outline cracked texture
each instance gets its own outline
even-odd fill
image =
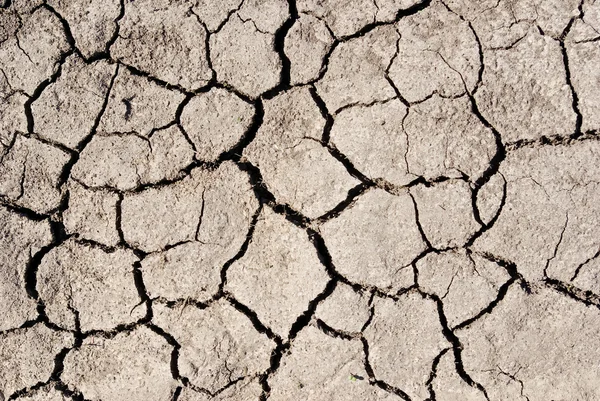
[[[16,131],[23,132],[27,132],[27,120],[23,111],[27,96],[21,93],[15,91],[11,88],[9,83],[4,75],[0,75],[0,105],[0,146],[2,155],[4,155],[10,147],[11,141],[14,139]]]
[[[169,366],[171,355],[171,348],[165,339],[146,327],[140,327],[128,332],[119,333],[113,337],[105,338],[100,335],[93,335],[85,339],[79,348],[70,353],[65,360],[62,378],[67,385],[82,392],[91,400],[98,400],[109,399],[117,401],[133,400],[162,399],[168,398],[172,393],[175,387],[175,382],[172,377]]]
[[[394,56],[398,37],[397,31],[391,26],[382,26],[374,29],[364,36],[339,44],[330,55],[327,70],[322,78],[316,84],[317,90],[325,102],[330,112],[336,112],[343,107],[354,104],[368,104],[373,102],[387,100],[396,96],[393,88],[386,79],[386,70]]]
[[[441,350],[449,345],[442,332],[435,303],[415,293],[409,293],[404,295],[396,302],[390,299],[379,299],[374,305],[374,317],[370,325],[365,331],[365,337],[369,342],[369,358],[375,377],[395,386],[404,388],[408,396],[417,399],[423,399],[427,397],[427,393],[425,384],[429,375],[432,361]]]
[[[598,339],[594,333],[598,318],[598,312],[548,289],[535,288],[530,296],[517,287],[512,287],[497,311],[459,333],[464,345],[463,362],[473,377],[484,385],[491,399],[527,399],[532,400],[559,399],[585,399],[597,391],[596,377],[598,373],[597,357]],[[507,351],[502,353],[495,352],[499,347]]]
[[[226,290],[232,293],[238,301],[254,310],[261,321],[279,335],[285,337],[300,314],[307,309],[309,303],[323,291],[328,281],[328,276],[305,232],[271,211],[266,210],[259,219],[253,236],[253,240],[243,258],[235,262],[228,271]]]
[[[319,304],[315,312],[315,317],[334,329],[346,332],[359,332],[369,319],[370,315],[369,298],[367,294],[361,291],[356,291],[347,284],[339,283],[332,294],[326,300]]]
[[[590,199],[596,199],[600,172],[595,166],[587,165],[587,160],[597,160],[600,147],[596,143],[540,148],[522,148],[508,157],[501,171],[507,182],[506,203],[496,224],[475,242],[476,249],[494,254],[501,258],[513,261],[520,267],[519,271],[529,280],[540,280],[547,274],[552,277],[570,282],[578,267],[596,254],[599,244],[595,234],[596,222],[595,204],[589,204]],[[519,222],[517,231],[514,222]]]
[[[371,179],[384,179],[393,184],[402,186],[411,182],[415,177],[408,172],[406,157],[408,149],[408,139],[402,129],[406,114],[406,108],[399,100],[395,99],[385,103],[368,106],[359,105],[342,110],[337,116],[331,130],[330,139],[331,144],[341,151],[353,164],[357,168]]]
[[[108,99],[106,107],[97,127],[97,132],[112,133],[124,133],[133,132],[146,137],[155,129],[165,126],[174,121],[177,108],[184,98],[183,94],[167,89],[143,76],[131,73],[127,68],[119,66]]]
[[[236,379],[253,375],[265,370],[269,364],[268,357],[275,344],[265,335],[257,332],[249,319],[223,299],[202,310],[192,307],[177,309],[156,307],[153,321],[170,333],[181,346],[179,353],[180,373],[189,379],[194,386],[214,393]]]
[[[56,388],[57,387],[50,386],[43,387],[45,388],[38,389],[31,393],[25,396],[19,398],[20,400],[29,401],[69,401],[73,399],[72,397],[66,395]]]
[[[220,29],[225,22],[226,22],[233,12],[239,10],[245,0],[224,0],[216,2],[211,0],[199,0],[193,5],[192,9],[206,25],[208,29],[211,33]]]
[[[35,124],[34,129],[42,138],[62,144],[73,149],[77,147],[81,141],[91,133],[95,120],[101,109],[112,77],[116,68],[101,60],[88,65],[74,55],[68,58],[62,68],[61,76],[45,90],[32,106],[32,111]],[[80,98],[86,99],[83,103]]]
[[[285,52],[290,61],[290,79],[293,84],[309,82],[318,78],[318,76],[323,66],[323,59],[333,43],[333,38],[325,22],[309,14],[302,13],[293,25],[285,39]]]
[[[313,0],[298,0],[298,7],[300,11],[309,12],[326,22],[336,37],[343,37],[352,35],[369,25],[375,22],[392,22],[396,17],[399,12],[407,9],[419,3],[417,0],[380,0],[376,1],[368,0],[360,0],[352,2],[348,2],[341,0],[327,0],[323,1]]]
[[[479,215],[480,218],[484,224],[490,224],[501,209],[503,202],[504,191],[506,183],[505,179],[500,172],[493,175],[480,189],[477,194],[474,208]]]
[[[350,341],[342,339],[328,337],[317,329],[313,327],[307,327],[295,340],[289,354],[285,356],[277,373],[270,383],[272,387],[270,399],[277,401],[292,399],[309,399],[317,401],[326,401],[338,399],[358,399],[368,401],[380,400],[384,401],[396,399],[394,395],[387,393],[383,390],[369,384],[363,363],[362,346],[361,342],[357,340]]]
[[[241,246],[238,231],[242,225],[248,226],[257,203],[252,193],[247,177],[232,163],[224,163],[217,171],[193,170],[191,175],[172,185],[152,187],[125,196],[122,206],[122,229],[126,241],[148,252],[157,251],[169,245],[195,240],[204,243],[210,242],[216,233],[223,236],[215,243],[225,249],[230,246],[237,250]],[[152,234],[152,230],[158,223],[162,228],[162,235],[158,236]],[[231,243],[237,235],[237,244]],[[241,236],[246,235],[242,230]]]
[[[239,17],[244,21],[251,20],[258,31],[274,34],[287,19],[289,6],[285,0],[244,0],[242,5],[238,13]]]
[[[119,0],[51,0],[46,2],[51,6],[67,21],[76,44],[84,57],[89,58],[103,52],[116,33],[117,27],[116,21],[119,17],[121,8]]]
[[[507,142],[525,139],[537,139],[543,135],[549,136],[570,134],[575,131],[576,116],[572,108],[572,95],[565,79],[565,71],[559,43],[536,32],[530,32],[512,48],[494,50],[486,53],[486,66],[483,76],[482,85],[476,96],[482,114],[500,131]]]
[[[358,31],[367,24],[374,21],[377,8],[374,2],[367,0],[359,0],[352,3],[338,0],[327,0],[323,1],[313,0],[301,0],[297,2],[300,11],[313,13],[319,18],[325,21],[336,36],[346,36]]]
[[[593,89],[600,81],[600,73],[596,67],[598,62],[600,62],[600,50],[597,42],[583,43],[574,42],[568,44],[567,50],[573,86],[579,96],[579,106],[583,120],[581,129],[584,131],[600,129],[600,119],[598,116],[600,112],[599,106],[600,100],[597,93]],[[600,38],[600,33],[595,34]]]
[[[188,387],[184,387],[178,399],[181,401],[251,401],[258,400],[262,393],[262,388],[256,379],[251,380],[241,380],[226,388],[212,396],[211,395],[201,391],[196,391]]]
[[[182,170],[192,163],[193,157],[193,149],[177,126],[172,126],[155,131],[150,139],[131,134],[102,136],[96,135],[81,153],[78,161],[72,170],[72,178],[80,182],[88,188],[109,188],[125,191],[134,189],[139,186],[177,178]]]
[[[145,315],[145,305],[137,305],[141,303],[136,290],[133,275],[133,265],[137,259],[131,251],[118,249],[109,254],[100,248],[95,248],[72,241],[68,241],[46,254],[40,264],[38,274],[39,281],[38,285],[40,298],[44,300],[48,317],[59,326],[74,331],[78,324],[83,331],[98,330],[111,330],[117,326],[132,323]]]
[[[600,399],[597,332],[600,327],[600,95],[600,0],[0,0],[0,401],[265,401],[272,400],[535,401],[579,401]]]
[[[2,278],[0,282],[0,291],[3,301],[0,325],[0,331],[18,327],[26,321],[35,319],[36,315],[35,311],[36,305],[35,301],[28,296],[25,277],[27,266],[31,261],[32,255],[36,254],[41,248],[49,245],[52,241],[50,226],[47,221],[33,221],[17,214],[11,213],[9,209],[0,208],[0,219],[1,223],[0,234],[0,245],[3,251],[0,255],[0,263]]]
[[[337,218],[329,221],[322,226],[321,231],[337,270],[348,279],[364,285],[396,290],[413,285],[413,273],[409,264],[426,248],[418,229],[414,207],[409,195],[405,193],[395,196],[378,189],[374,189],[365,194],[348,210]]]
[[[433,2],[433,5],[422,12],[400,20],[396,27],[400,36],[397,45],[397,54],[389,68],[390,77],[394,82],[400,92],[408,102],[422,101],[435,93],[445,97],[457,96],[473,89],[477,81],[477,70],[479,66],[479,59],[476,39],[466,23],[456,15],[447,10],[441,2]]]
[[[251,125],[254,114],[252,106],[237,95],[222,88],[212,88],[209,92],[200,94],[191,99],[185,106],[181,115],[181,126],[185,131],[194,145],[197,159],[207,161],[214,161],[224,152],[228,150],[238,143]]]
[[[334,159],[320,142],[325,122],[308,89],[297,88],[266,102],[264,122],[258,132],[255,140],[246,149],[244,153],[248,160],[261,169],[266,186],[271,189],[279,202],[288,204],[308,217],[317,217],[332,209],[345,198],[348,190],[359,182],[349,175],[341,163]]]
[[[455,364],[455,360],[454,356],[450,350],[445,350],[443,354],[435,370],[436,375],[431,383],[431,389],[435,395],[437,400],[444,401],[451,401],[459,399],[466,401],[484,401],[486,398],[483,393],[465,383],[456,371]]]
[[[440,249],[463,246],[479,227],[473,216],[471,200],[471,192],[468,184],[460,180],[449,180],[432,187],[420,186],[410,190],[417,207],[420,221],[424,235],[435,249]]]
[[[244,243],[249,232],[256,223],[253,217],[258,206],[256,201],[252,196],[251,189],[245,176],[231,164],[224,164],[219,171],[206,177],[215,176],[215,182],[207,184],[202,190],[200,216],[193,220],[195,230],[192,242],[183,243],[168,250],[149,255],[142,263],[148,291],[150,295],[164,297],[168,299],[189,298],[202,301],[211,298],[217,291],[221,282],[221,268],[234,258]]]
[[[111,49],[111,53],[115,58],[135,67],[173,85],[178,85],[190,90],[198,89],[204,86],[210,79],[212,75],[206,55],[206,31],[204,25],[189,10],[189,6],[181,2],[166,0],[157,1],[137,0],[125,3],[124,15],[119,24],[120,28],[118,38]]]
[[[282,66],[281,61],[277,54],[273,49],[274,41],[273,35],[267,32],[261,32],[251,20],[245,21],[237,14],[232,16],[222,29],[210,37],[211,58],[218,77],[240,91],[251,97],[257,97],[262,93],[276,86],[279,82],[279,77]]]
[[[5,198],[14,203],[32,210],[38,213],[47,213],[60,206],[63,189],[59,187],[60,177],[64,167],[70,158],[67,152],[36,139],[21,135],[16,135],[12,146],[3,157],[0,164],[0,196]]]
[[[1,17],[4,28],[5,34],[0,43],[0,68],[13,90],[22,91],[31,96],[38,86],[48,77],[56,72],[60,65],[58,61],[62,54],[68,50],[68,44],[59,19],[47,9],[35,7],[31,4],[31,9],[22,12],[11,10],[2,12]]]
[[[120,239],[116,224],[117,214],[117,202],[120,200],[118,195],[107,190],[92,190],[88,189],[74,181],[70,181],[68,185],[69,193],[69,208],[64,212],[63,217],[66,233],[73,234],[83,239],[91,240],[109,246],[117,245]]]
[[[500,287],[508,281],[510,276],[502,267],[476,254],[470,254],[463,251],[448,251],[443,253],[430,253],[416,263],[419,274],[419,286],[424,292],[434,294],[442,300],[444,305],[444,311],[450,327],[454,327],[470,319],[474,318],[493,301],[497,298]]]
[[[73,345],[73,335],[65,332],[56,332],[40,323],[28,329],[19,329],[9,333],[0,334],[0,358],[3,368],[0,374],[0,383],[3,393],[10,395],[18,390],[24,389],[49,379],[54,369],[54,356],[63,349],[67,349]]]
[[[408,171],[413,175],[422,176],[429,180],[442,176],[459,178],[465,175],[473,181],[479,179],[488,167],[496,149],[495,139],[492,132],[473,115],[469,101],[463,97],[456,99],[445,99],[435,93],[431,98],[409,109],[408,113],[402,124],[406,136],[407,146],[405,156]]]
[[[529,28],[538,27],[552,37],[557,38],[563,33],[572,18],[578,15],[579,0],[515,0],[487,0],[475,2],[467,0],[449,0],[445,2],[451,10],[471,22],[481,41],[483,46],[490,49],[510,46],[524,37]]]

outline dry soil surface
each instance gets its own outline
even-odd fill
[[[600,0],[0,0],[0,400],[45,401],[393,401],[596,401],[600,399]]]

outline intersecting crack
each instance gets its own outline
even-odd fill
[[[380,400],[573,400],[598,398],[597,329],[600,324],[600,208],[600,99],[598,95],[600,7],[594,0],[488,0],[476,3],[459,0],[226,0],[218,2],[203,0],[36,0],[0,2],[0,304],[0,400],[238,400],[343,399]]]

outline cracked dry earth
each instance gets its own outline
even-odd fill
[[[600,0],[2,0],[0,16],[0,400],[45,401],[249,401],[280,400],[597,401],[600,394]]]

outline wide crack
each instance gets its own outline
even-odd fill
[[[425,0],[406,10],[399,11],[393,22],[372,22],[353,34],[336,39],[323,60],[323,67],[318,77],[309,87],[312,96],[326,122],[321,143],[336,160],[343,164],[349,174],[362,182],[348,191],[347,198],[325,214],[312,221],[287,205],[278,203],[263,181],[261,170],[242,158],[243,151],[253,141],[264,119],[263,99],[270,99],[290,89],[290,61],[284,51],[285,37],[299,16],[295,0],[289,2],[289,16],[275,34],[274,48],[281,60],[282,68],[278,85],[254,101],[229,86],[219,83],[213,69],[213,78],[205,87],[193,92],[161,80],[132,66],[118,62],[100,111],[89,134],[77,145],[69,163],[65,166],[59,180],[59,188],[64,187],[80,154],[93,138],[106,108],[111,90],[120,68],[126,68],[135,75],[144,77],[162,87],[183,93],[187,96],[177,109],[175,121],[194,150],[194,145],[181,126],[181,114],[184,107],[195,94],[205,92],[213,88],[223,88],[233,92],[254,106],[255,112],[251,125],[237,144],[223,153],[213,165],[198,161],[189,166],[179,178],[139,187],[130,192],[138,192],[151,187],[160,187],[170,185],[184,178],[195,168],[215,168],[226,160],[234,161],[248,176],[261,206],[254,214],[246,240],[237,254],[221,268],[219,290],[213,300],[223,297],[239,311],[249,318],[256,330],[276,342],[276,347],[271,356],[269,369],[260,376],[263,393],[260,400],[266,400],[270,393],[269,379],[277,370],[285,353],[291,349],[295,337],[313,320],[317,306],[331,295],[338,283],[345,283],[363,291],[370,291],[375,296],[386,296],[397,300],[399,294],[391,295],[377,289],[352,283],[337,272],[323,239],[313,226],[335,218],[354,205],[357,199],[374,186],[393,193],[400,189],[384,182],[372,180],[356,169],[350,160],[330,143],[330,133],[335,119],[313,86],[326,73],[330,56],[339,44],[363,36],[379,26],[393,24],[404,17],[418,12],[430,5],[431,1]],[[260,321],[256,313],[223,290],[227,280],[227,269],[237,260],[243,257],[252,239],[255,225],[264,206],[286,217],[287,221],[305,230],[330,278],[325,289],[309,303],[308,307],[294,322],[286,340],[282,339]],[[572,106],[577,118],[575,132],[568,137],[547,137],[504,144],[501,135],[480,112],[474,96],[482,81],[485,65],[481,43],[470,21],[468,25],[476,38],[480,59],[477,83],[472,93],[467,93],[473,113],[483,125],[490,129],[495,137],[496,151],[484,173],[473,185],[472,202],[475,218],[483,227],[472,236],[465,248],[469,247],[498,220],[506,199],[506,180],[500,207],[489,223],[483,225],[477,205],[477,196],[483,186],[499,171],[507,153],[525,147],[571,144],[576,141],[598,141],[597,132],[581,133],[582,115],[579,109],[579,99],[572,85],[568,55],[564,41],[575,20],[583,17],[582,2],[579,8],[580,14],[569,22],[559,41],[565,67],[566,81],[572,95]],[[174,379],[186,386],[190,386],[189,380],[180,375],[178,362],[181,346],[173,336],[152,323],[152,302],[164,302],[171,308],[184,301],[151,300],[144,285],[141,262],[137,261],[133,270],[134,282],[142,303],[146,304],[147,314],[136,323],[120,326],[108,332],[97,331],[81,332],[77,310],[74,347],[62,349],[55,359],[53,372],[49,380],[13,394],[9,399],[15,399],[53,382],[61,392],[79,401],[85,400],[82,394],[65,386],[60,378],[66,356],[71,350],[79,348],[86,337],[93,335],[113,337],[119,333],[130,331],[141,325],[145,325],[165,339],[173,348],[171,359],[171,372]],[[25,288],[28,295],[38,303],[38,318],[24,323],[21,328],[29,328],[37,324],[44,324],[54,330],[63,330],[51,323],[45,313],[45,307],[37,292],[37,271],[44,256],[69,238],[62,222],[62,214],[68,207],[68,191],[59,208],[50,214],[40,214],[23,206],[4,205],[12,212],[36,221],[49,219],[52,230],[52,242],[34,254],[25,268]],[[488,254],[482,256],[506,269],[511,278],[500,287],[496,298],[476,316],[450,329],[443,310],[443,300],[435,295],[420,293],[436,303],[444,335],[451,344],[458,374],[466,383],[480,391],[488,398],[486,390],[469,376],[462,363],[462,344],[453,331],[464,328],[493,311],[502,300],[510,287],[516,283],[528,291],[528,285],[512,263]],[[37,137],[31,105],[41,96],[42,92],[59,78],[66,59],[73,54],[79,54],[87,64],[104,59],[111,61],[110,49],[119,35],[119,22],[125,15],[124,0],[120,0],[120,13],[115,21],[116,29],[103,50],[86,59],[79,52],[67,21],[49,5],[43,5],[60,20],[70,49],[61,55],[55,72],[40,84],[25,103],[28,134]],[[405,392],[375,378],[369,359],[369,344],[360,333],[339,332],[317,318],[315,325],[325,334],[345,340],[361,340],[365,356],[365,367],[371,383],[406,400],[410,399]],[[585,304],[600,307],[600,300],[597,295],[547,277],[544,282],[556,291]],[[121,224],[121,207],[124,191],[119,191],[116,224],[121,246],[132,249],[141,260],[146,254],[126,244]],[[436,400],[432,385],[438,362],[450,349],[445,349],[433,360],[431,375],[427,382],[431,400]],[[213,33],[206,28],[206,57],[210,64],[209,36],[220,30],[242,6],[241,1],[238,8],[230,11],[226,20]],[[448,176],[429,181],[419,177],[404,188],[419,185],[429,186],[446,181]],[[419,222],[417,205],[413,198],[417,225],[428,249],[411,264],[433,250]],[[388,76],[386,70],[386,77],[394,89],[397,98],[410,107]],[[176,400],[181,392],[182,387],[178,386],[171,399]],[[192,306],[202,308],[208,306],[188,300]],[[371,315],[363,330],[368,326],[375,312],[371,305]],[[66,150],[59,144],[46,141],[50,145]],[[8,0],[1,6],[8,9],[12,2]],[[418,272],[415,267],[415,283],[418,283]],[[574,280],[583,265],[575,271]]]

